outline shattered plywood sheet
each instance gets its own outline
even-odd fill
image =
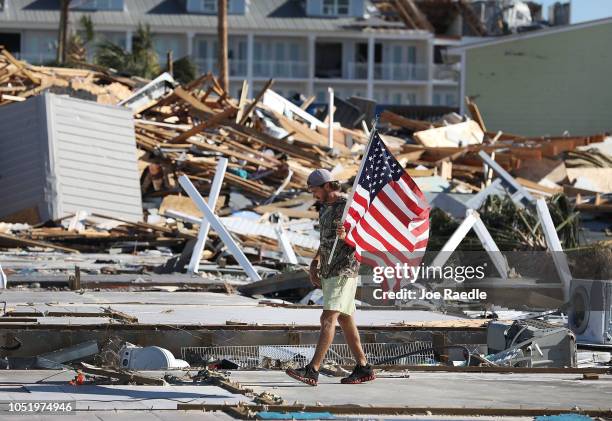
[[[473,145],[482,144],[484,137],[484,133],[478,124],[472,120],[456,124],[415,132],[414,137],[419,143],[427,147],[461,147],[469,145]]]
[[[568,178],[574,187],[586,190],[603,193],[608,193],[612,192],[612,168],[566,168]]]

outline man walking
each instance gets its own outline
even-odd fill
[[[330,172],[324,169],[317,169],[310,174],[307,181],[309,190],[321,205],[319,216],[320,238],[320,247],[310,266],[310,279],[314,286],[322,288],[323,294],[323,312],[320,319],[321,325],[320,335],[312,361],[303,368],[285,370],[289,376],[312,386],[317,386],[319,369],[335,335],[336,323],[340,324],[346,341],[357,363],[352,373],[340,382],[344,384],[357,384],[376,379],[374,371],[367,361],[361,345],[360,339],[353,315],[355,311],[355,295],[357,286],[359,263],[355,257],[355,249],[339,240],[330,263],[328,263],[336,237],[343,241],[346,234],[341,221],[346,203],[346,198],[341,194],[338,182],[334,180]]]

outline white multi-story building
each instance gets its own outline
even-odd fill
[[[229,62],[231,93],[237,95],[243,80],[247,80],[255,93],[270,77],[275,79],[274,89],[287,97],[297,93],[316,96],[318,101],[325,100],[328,86],[332,86],[339,97],[359,96],[373,99],[380,103],[412,105],[458,105],[459,70],[439,63],[442,49],[459,44],[459,39],[439,39],[429,31],[407,29],[403,23],[384,20],[375,6],[367,0],[228,0]],[[164,66],[167,51],[172,50],[174,59],[188,55],[202,72],[215,71],[217,58],[217,0],[71,0],[70,21],[73,29],[83,14],[92,17],[97,39],[109,39],[129,50],[139,22],[150,26],[160,61]],[[59,0],[0,0],[0,44],[31,63],[43,63],[54,59],[59,18]]]

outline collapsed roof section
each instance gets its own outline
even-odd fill
[[[533,1],[505,0],[371,0],[383,20],[391,22],[401,22],[409,29],[430,31],[439,36],[497,36],[519,31],[538,29],[544,26],[569,24],[569,3],[556,3],[549,12],[550,22],[542,21],[542,5]],[[561,20],[560,15],[566,17]]]

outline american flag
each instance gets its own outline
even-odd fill
[[[356,249],[356,257],[360,262],[373,266],[394,266],[398,263],[406,263],[412,266],[419,264],[427,245],[429,234],[429,206],[423,194],[414,181],[404,170],[400,164],[388,150],[376,131],[372,136],[368,151],[363,161],[355,183],[343,224],[347,234],[345,241]]]

